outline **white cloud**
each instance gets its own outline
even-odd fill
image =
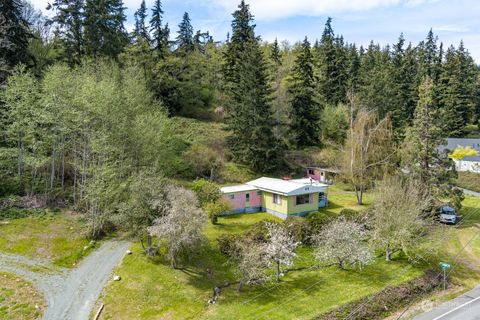
[[[252,0],[246,2],[250,4],[251,9],[257,20],[270,20],[294,16],[314,16],[340,12],[365,11],[376,8],[392,6],[402,4],[408,6],[417,6],[426,3],[436,2],[440,0],[320,0]],[[206,3],[212,5],[212,2],[230,12],[232,12],[238,6],[239,0],[202,0]]]
[[[441,32],[445,32],[464,33],[470,31],[469,28],[463,26],[455,25],[443,25],[441,26],[433,27],[433,31]]]

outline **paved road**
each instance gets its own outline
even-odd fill
[[[52,266],[49,262],[39,259],[32,259],[16,255],[0,254],[0,270],[17,274],[33,282],[42,292],[47,303],[47,307],[43,316],[44,320],[87,320],[105,284],[111,275],[111,271],[122,259],[125,252],[131,244],[125,241],[106,241],[102,246],[80,262],[78,266],[72,270]]]
[[[466,195],[474,196],[479,197],[480,197],[480,192],[478,192],[462,188],[459,188],[463,190]]]
[[[480,320],[480,285],[474,289],[459,297],[450,301],[444,303],[432,310],[423,314],[414,317],[413,320]]]

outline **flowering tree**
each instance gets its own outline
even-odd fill
[[[252,240],[242,241],[238,241],[236,245],[238,250],[237,249],[235,257],[238,263],[238,270],[241,278],[237,290],[241,291],[243,285],[253,282],[260,282],[266,280],[265,269],[268,265],[268,258],[265,253],[266,249],[265,244],[256,242]]]
[[[168,257],[170,260],[173,268],[177,268],[177,260],[179,255],[186,250],[191,250],[197,246],[204,238],[202,231],[206,223],[207,219],[206,215],[199,207],[199,203],[197,198],[193,192],[180,187],[170,186],[167,189],[166,197],[169,204],[165,214],[155,220],[154,225],[148,228],[150,234],[165,242],[168,250]]]
[[[266,247],[266,252],[269,262],[270,267],[273,262],[276,266],[276,278],[277,282],[279,281],[280,271],[280,266],[282,265],[291,266],[293,263],[293,258],[297,257],[295,250],[300,243],[295,241],[294,237],[289,233],[283,225],[275,223],[267,223],[266,227],[268,228],[269,241]]]
[[[361,266],[365,265],[372,261],[373,257],[372,253],[366,242],[366,233],[362,225],[353,221],[349,221],[342,217],[337,219],[330,223],[315,236],[315,241],[316,245],[315,256],[317,260],[323,263],[330,263],[337,264],[339,268],[344,269],[346,265]]]

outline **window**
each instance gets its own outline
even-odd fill
[[[326,194],[324,192],[320,192],[319,195],[319,201],[326,199]]]
[[[276,194],[273,194],[273,203],[276,204],[280,204],[281,198],[280,199],[280,195]]]
[[[315,173],[313,169],[309,169],[308,172],[309,175],[314,175]]]
[[[248,193],[246,193],[245,197],[247,202],[250,201],[250,194]]]
[[[257,193],[257,196],[261,196],[262,194],[261,190],[260,192],[259,190]]]
[[[310,203],[310,196],[309,194],[306,194],[302,195],[296,196],[296,205],[299,205],[306,204]]]
[[[235,198],[234,194],[230,194],[229,196],[230,200],[233,200]]]

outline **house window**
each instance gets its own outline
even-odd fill
[[[230,194],[229,197],[230,200],[233,200],[235,198],[234,194]]]
[[[260,192],[259,190],[257,193],[257,196],[261,196],[262,194],[261,190]]]
[[[250,194],[248,193],[246,193],[245,197],[247,202],[250,201]]]
[[[309,175],[314,175],[315,174],[313,169],[309,169],[308,172]]]
[[[274,204],[278,204],[279,205],[281,200],[280,195],[276,194],[273,194],[273,202]]]
[[[310,196],[309,194],[306,194],[302,195],[296,196],[296,205],[299,205],[306,204],[310,203]]]
[[[326,194],[324,192],[320,192],[319,195],[319,201],[327,199],[326,198]]]

